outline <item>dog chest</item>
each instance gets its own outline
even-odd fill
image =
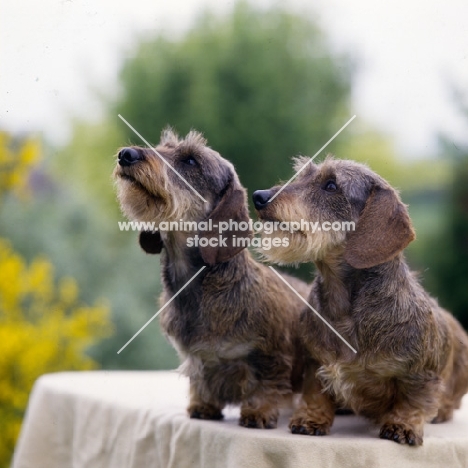
[[[324,390],[336,396],[339,401],[348,405],[357,411],[362,410],[362,401],[367,401],[367,405],[373,406],[373,403],[384,407],[391,398],[395,390],[394,385],[395,379],[399,372],[399,369],[392,369],[392,365],[388,363],[382,363],[379,365],[365,365],[358,361],[350,363],[336,362],[332,364],[321,366],[317,372],[317,376],[323,385]]]
[[[186,375],[190,378],[192,385],[195,385],[199,394],[207,399],[211,398],[215,395],[218,400],[227,403],[237,403],[253,392],[256,386],[256,379],[247,358],[252,349],[249,344],[226,343],[218,347],[210,347],[205,344],[191,347],[180,369]]]

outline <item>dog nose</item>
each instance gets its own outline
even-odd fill
[[[140,156],[140,154],[136,149],[132,148],[124,148],[119,152],[118,157],[118,163],[122,166],[129,166],[137,162],[142,159]]]
[[[256,209],[259,210],[263,209],[265,207],[272,196],[272,191],[270,190],[258,190],[253,193],[253,194],[252,198]]]

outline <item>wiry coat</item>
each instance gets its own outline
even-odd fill
[[[240,424],[247,427],[271,428],[276,426],[279,404],[284,396],[290,394],[301,376],[301,366],[298,325],[300,300],[270,269],[256,262],[248,251],[233,244],[234,236],[245,237],[252,233],[233,229],[222,233],[227,242],[227,247],[188,247],[187,240],[195,235],[216,239],[219,235],[215,228],[208,232],[142,232],[139,244],[149,253],[161,253],[163,292],[160,305],[166,304],[203,266],[203,271],[161,312],[160,321],[162,328],[180,354],[183,372],[190,377],[190,403],[188,411],[192,418],[220,419],[224,405],[233,403],[241,405]],[[136,147],[119,152],[120,161],[115,171],[119,198],[124,213],[131,219],[141,221],[205,221],[211,218],[214,228],[222,221],[249,221],[245,190],[240,184],[232,164],[208,147],[200,133],[192,132],[182,141],[172,131],[166,130],[156,151],[208,201],[204,204],[191,189],[150,150]],[[288,281],[306,297],[310,291],[306,284],[288,276]]]
[[[322,316],[358,353],[353,352],[340,338],[307,309],[302,316],[303,341],[309,355],[302,406],[291,419],[290,427],[294,433],[322,435],[328,433],[333,422],[335,402],[342,404],[382,425],[379,437],[413,445],[421,445],[423,440],[423,426],[426,421],[441,422],[450,419],[468,388],[468,336],[454,317],[443,309],[423,289],[405,261],[402,251],[415,237],[409,216],[396,191],[385,181],[365,166],[353,162],[328,159],[321,165],[309,164],[306,159],[299,160],[297,165],[308,164],[304,171],[270,203],[264,202],[278,191],[280,187],[254,193],[254,200],[261,219],[291,221],[297,217],[322,222],[355,221],[355,230],[350,232],[339,231],[295,232],[287,248],[264,253],[267,257],[280,263],[313,262],[317,265],[317,276],[313,284],[309,300]]]

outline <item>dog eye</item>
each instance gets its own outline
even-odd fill
[[[330,180],[326,182],[323,188],[325,191],[330,192],[336,192],[338,188],[336,184],[333,180]]]
[[[197,164],[196,160],[192,157],[188,157],[184,159],[183,158],[181,162],[187,165],[192,166],[196,166]]]

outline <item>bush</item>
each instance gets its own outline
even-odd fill
[[[55,280],[53,265],[45,258],[37,258],[28,264],[12,247],[8,240],[0,238],[0,341],[2,345],[0,356],[0,466],[6,466],[13,450],[33,383],[42,374],[56,371],[92,369],[98,366],[84,351],[98,339],[109,334],[111,329],[108,317],[108,307],[104,304],[98,304],[92,307],[85,306],[79,300],[77,283],[71,278]],[[22,197],[27,196],[30,169],[39,158],[41,148],[37,142],[29,140],[16,147],[8,134],[0,133],[0,200],[11,193]]]

